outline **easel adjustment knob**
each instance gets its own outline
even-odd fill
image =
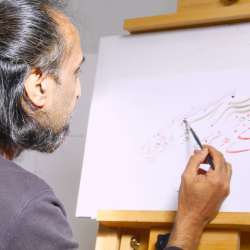
[[[164,250],[164,248],[166,248],[168,242],[171,235],[169,232],[168,234],[162,235],[158,235],[157,240],[157,244],[156,242],[155,248],[158,250]]]
[[[140,244],[141,243],[137,242],[137,240],[134,236],[132,239],[131,237],[131,241],[130,244],[132,248],[137,250],[139,248]]]

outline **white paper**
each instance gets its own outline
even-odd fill
[[[250,183],[248,179],[250,152],[250,94],[250,68],[248,69],[163,76],[159,77],[109,80],[107,89],[95,95],[90,116],[91,122],[88,132],[83,170],[84,179],[81,184],[81,191],[86,199],[78,203],[78,215],[95,217],[98,210],[167,210],[172,211],[177,209],[178,191],[182,174],[193,151],[198,146],[190,133],[183,124],[183,119],[186,118],[200,139],[203,144],[210,144],[222,152],[228,162],[232,163],[233,171],[230,195],[221,207],[221,211],[228,212],[250,212],[250,201],[242,198],[250,188]]]

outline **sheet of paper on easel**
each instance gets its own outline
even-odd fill
[[[84,180],[81,188],[85,189],[85,199],[92,202],[81,203],[81,216],[95,217],[98,210],[177,210],[178,191],[181,179],[181,175],[194,149],[199,148],[189,131],[183,123],[183,119],[186,118],[199,137],[202,143],[212,145],[223,153],[225,157],[233,166],[232,190],[230,195],[220,210],[226,212],[250,212],[250,201],[242,200],[238,194],[250,189],[248,178],[250,153],[250,69],[240,69],[242,70],[210,72],[155,77],[151,78],[109,80],[107,91],[95,96],[92,104],[91,121],[87,138],[84,165],[83,172]],[[86,192],[91,188],[91,193]]]

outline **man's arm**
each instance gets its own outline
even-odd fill
[[[191,157],[189,162],[182,176],[182,180],[179,192],[179,198],[178,209],[173,230],[169,241],[166,250],[172,250],[170,246],[174,246],[184,250],[196,250],[198,246],[204,227],[216,216],[219,211],[219,209],[223,202],[230,193],[230,183],[232,171],[231,164],[227,163],[222,154],[210,146],[206,146],[202,151],[195,150],[195,155]],[[200,163],[205,163],[208,152],[211,156],[215,167],[215,171],[210,168],[208,172],[199,169]]]

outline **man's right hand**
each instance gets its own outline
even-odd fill
[[[174,227],[168,246],[176,246],[186,250],[190,250],[197,249],[204,226],[216,216],[223,202],[230,193],[230,183],[232,171],[231,164],[227,163],[222,154],[211,146],[204,145],[203,151],[195,150],[195,155],[191,156],[190,160],[182,176],[182,180],[179,192],[179,197],[178,210]],[[206,163],[206,157],[209,153],[213,161],[216,170],[209,169],[209,171],[203,171],[199,168],[201,163]]]

